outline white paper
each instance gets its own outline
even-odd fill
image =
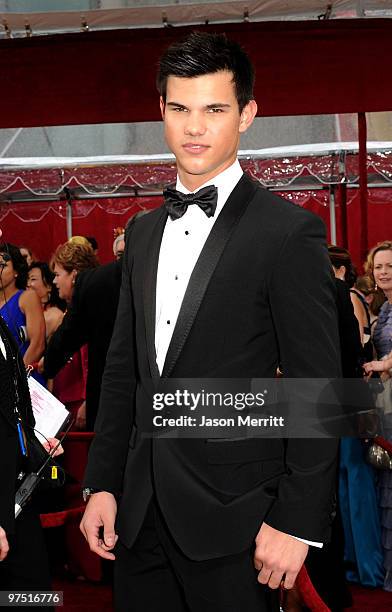
[[[30,376],[28,380],[33,412],[35,419],[35,433],[37,438],[43,443],[46,441],[45,438],[54,438],[58,432],[62,427],[68,416],[69,412],[61,402],[36,380]]]

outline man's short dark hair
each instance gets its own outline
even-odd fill
[[[162,56],[159,62],[157,80],[157,88],[165,103],[166,97],[167,80],[169,76],[189,78],[225,71],[232,72],[236,95],[240,112],[254,98],[253,91],[255,76],[253,67],[249,57],[239,44],[227,38],[225,34],[219,34],[195,31],[179,41],[172,44]]]

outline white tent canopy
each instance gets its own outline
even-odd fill
[[[167,162],[176,160],[174,155],[169,153],[160,153],[152,155],[116,155],[79,157],[38,157],[4,158],[0,160],[0,171],[19,168],[28,169],[50,168],[84,166],[89,166],[131,163],[131,164],[155,162]],[[321,156],[344,151],[352,153],[358,153],[358,142],[335,142],[333,143],[305,144],[300,145],[272,147],[260,149],[240,150],[237,155],[241,159],[276,159],[286,157]],[[381,151],[391,153],[392,149],[392,142],[367,142],[367,149],[368,153]]]
[[[0,0],[0,21],[3,25],[3,31],[0,36],[19,36],[92,30],[190,25],[209,23],[225,23],[245,21],[298,20],[384,17],[392,17],[392,9],[391,2],[387,0],[336,0],[332,2],[325,0],[297,0],[290,2],[283,0],[252,0],[181,2],[174,0],[171,4],[164,0],[162,2],[109,0],[96,2],[97,10],[90,10],[86,7],[94,6],[94,2],[56,2],[56,10],[53,10],[53,0],[48,0],[46,10],[42,11],[42,6],[46,6],[46,2],[21,2],[9,0],[5,3]],[[70,6],[77,9],[69,10]]]

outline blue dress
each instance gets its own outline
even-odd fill
[[[29,341],[23,341],[19,335],[21,328],[26,327],[26,319],[25,315],[19,306],[19,299],[24,290],[20,290],[12,296],[0,309],[0,315],[5,322],[19,349],[20,353],[23,357],[29,346]],[[44,386],[46,386],[46,382],[43,376],[37,372],[34,371],[32,375],[36,380]]]
[[[385,590],[392,591],[392,471],[386,470],[380,470],[379,486],[381,513],[382,537],[382,543],[384,551],[384,567],[386,571],[384,586]],[[378,359],[380,359],[392,351],[392,304],[387,301],[383,305],[380,311],[373,337]],[[392,413],[389,412],[383,419],[383,425],[384,427],[383,436],[392,442]]]
[[[19,299],[24,290],[20,290],[12,296],[0,309],[0,313],[16,343],[22,356],[25,354],[29,345],[29,342],[23,342],[19,335],[20,329],[26,325],[26,318],[19,306]]]
[[[345,560],[348,566],[346,574],[347,580],[369,587],[382,587],[384,582],[383,557],[381,538],[381,529],[377,494],[375,469],[365,462],[363,442],[357,438],[342,438],[340,448],[339,500],[345,541]]]
[[[339,496],[340,513],[344,532],[344,556],[347,566],[346,577],[351,582],[356,582],[364,586],[373,587],[381,587],[384,581],[383,558],[380,517],[378,502],[376,480],[376,470],[365,461],[365,451],[362,441],[357,438],[349,437],[341,439],[340,447]],[[341,286],[337,281],[339,324],[342,354],[343,375],[348,378],[362,375],[357,370],[357,362],[362,358],[362,348],[359,335],[359,329],[347,289],[347,299]]]

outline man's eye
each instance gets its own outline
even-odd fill
[[[176,112],[184,112],[187,110],[183,107],[173,107],[173,110]]]
[[[217,107],[213,107],[209,109],[209,112],[214,113],[220,113],[224,111],[221,108]]]

